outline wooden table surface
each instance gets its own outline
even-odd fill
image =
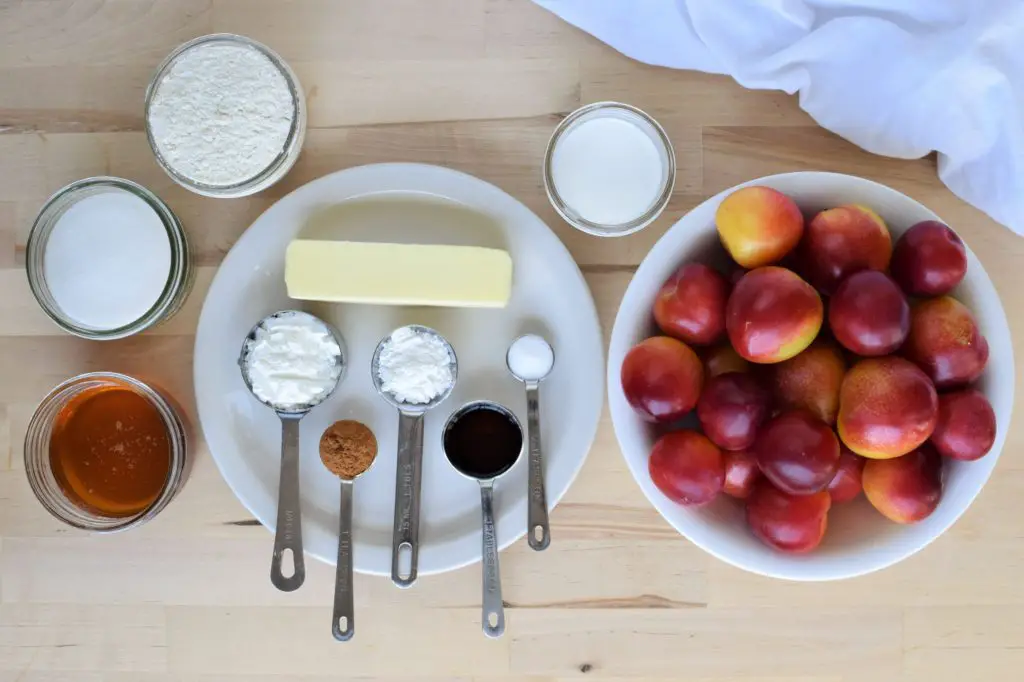
[[[713,559],[677,535],[646,502],[622,462],[607,418],[579,479],[552,516],[554,546],[535,554],[521,540],[502,557],[508,631],[501,640],[487,641],[479,630],[479,566],[423,580],[411,591],[398,591],[386,579],[356,577],[360,635],[349,645],[336,644],[328,633],[334,569],[312,560],[305,586],[293,595],[276,592],[266,577],[272,538],[232,496],[202,444],[183,494],[157,519],[140,530],[109,537],[88,536],[60,526],[35,502],[22,470],[22,438],[35,403],[60,380],[89,369],[126,371],[162,384],[193,413],[191,370],[193,334],[205,290],[220,260],[251,221],[281,195],[327,172],[364,163],[406,160],[447,165],[482,177],[522,200],[556,230],[586,274],[607,333],[631,273],[656,239],[687,210],[726,187],[761,175],[808,168],[864,175],[905,192],[947,218],[978,254],[1001,293],[1016,338],[1024,338],[1024,242],[954,197],[937,181],[934,158],[906,162],[872,156],[821,129],[785,94],[747,91],[725,78],[657,69],[634,63],[523,0],[0,0],[0,681],[260,681],[329,679],[535,681],[565,678],[708,680],[1020,680],[1024,675],[1024,472],[1021,428],[1013,428],[993,480],[955,528],[922,553],[880,574],[836,584],[790,584],[748,575]],[[29,293],[23,268],[27,230],[47,195],[74,179],[110,173],[143,183],[163,197],[185,222],[199,263],[197,284],[184,311],[163,328],[134,339],[96,344],[64,335],[42,315]],[[308,93],[310,130],[300,162],[284,181],[257,197],[235,200],[205,199],[176,187],[156,166],[143,133],[142,93],[155,67],[174,46],[195,36],[221,30],[246,34],[273,46],[294,66]],[[578,234],[559,220],[546,201],[539,172],[545,142],[560,116],[582,104],[606,98],[644,107],[664,124],[676,147],[679,169],[675,195],[664,217],[642,233],[617,241]]]

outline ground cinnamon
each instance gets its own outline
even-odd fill
[[[320,454],[323,464],[334,474],[345,479],[351,479],[364,472],[373,462],[377,454],[377,441],[371,429],[358,421],[350,420],[343,420],[335,423],[325,430],[320,440]]]

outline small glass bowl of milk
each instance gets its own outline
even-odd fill
[[[56,192],[42,207],[30,232],[26,250],[26,268],[30,288],[45,313],[62,329],[79,337],[96,340],[111,340],[133,335],[169,319],[182,306],[192,284],[193,267],[185,232],[172,210],[152,192],[134,182],[114,177],[95,177],[76,181]]]
[[[673,147],[664,129],[648,114],[630,105],[614,102],[597,102],[583,107],[569,114],[554,131],[546,149],[543,172],[545,188],[554,208],[568,223],[585,232],[603,237],[628,235],[645,227],[659,216],[669,201],[675,184],[676,165]]]

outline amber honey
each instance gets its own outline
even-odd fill
[[[151,401],[131,388],[108,384],[87,389],[71,398],[55,417],[49,445],[50,466],[56,482],[70,502],[88,512],[112,518],[131,517],[143,511],[155,502],[167,483],[172,463],[171,443],[166,423]]]

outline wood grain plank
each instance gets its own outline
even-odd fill
[[[510,639],[487,640],[480,631],[480,608],[440,609],[430,611],[410,610],[399,620],[384,611],[365,609],[358,612],[358,635],[343,648],[330,637],[330,605],[326,604],[313,608],[290,607],[264,608],[171,607],[167,608],[169,661],[171,672],[184,674],[279,675],[330,675],[342,670],[350,677],[424,676],[429,677],[469,676],[481,671],[496,675],[508,673]],[[387,632],[385,646],[375,633]]]
[[[116,371],[136,376],[160,388],[182,404],[187,414],[192,414],[192,381],[190,363],[193,339],[186,336],[160,336],[152,335],[99,343],[67,336],[43,337],[0,337],[0,375],[6,378],[0,385],[0,402],[38,402],[55,386],[69,377],[88,371]],[[48,358],[44,366],[34,366],[24,361],[38,354]],[[166,359],[161,363],[154,363],[154,356]]]
[[[69,64],[60,68],[49,66],[0,66],[0,88],[5,93],[0,108],[0,133],[35,133],[138,131],[144,129],[143,103],[146,86],[159,63],[159,57],[151,63],[128,65]],[[25,82],[34,83],[32,88],[22,87]]]
[[[4,603],[139,604],[254,606],[328,606],[333,592],[334,569],[311,559],[307,563],[307,580],[302,590],[291,596],[276,591],[266,577],[273,537],[260,527],[193,533],[188,536],[155,531],[131,540],[108,541],[77,537],[66,529],[54,529],[52,538],[6,537],[2,565]],[[706,580],[702,560],[685,542],[670,544],[633,539],[575,539],[562,531],[558,558],[540,557],[520,541],[503,554],[503,590],[510,609],[533,610],[606,608],[612,610],[659,609],[669,610],[699,608],[704,605]],[[480,604],[480,569],[478,564],[447,575],[424,577],[422,590],[409,593],[396,591],[387,579],[361,575],[356,578],[358,607],[378,609],[398,618],[407,611],[471,607]],[[109,571],[111,565],[129,567],[148,580],[126,582],[123,575]],[[204,578],[198,585],[189,568],[202,564]],[[581,564],[600,571],[601,580],[578,568]],[[41,573],[30,570],[44,561],[54,567]],[[630,558],[623,558],[623,551],[628,545]],[[87,579],[90,588],[80,589]]]
[[[1024,551],[1019,540],[987,538],[974,540],[958,538],[955,528],[918,554],[878,573],[848,581],[812,584],[782,582],[747,574],[720,562],[712,562],[708,568],[711,606],[787,606],[796,610],[872,606],[882,608],[896,604],[911,606],[1020,605],[1024,600],[1024,590],[1017,576],[1024,567]],[[984,579],[963,579],[969,575],[976,575],[980,565],[986,567]]]
[[[506,59],[411,61],[295,61],[292,65],[308,94],[310,126],[327,127],[373,123],[392,123],[529,117],[571,110],[579,105],[579,78],[576,61],[550,58],[524,58],[516,60]],[[379,87],[385,81],[391,86],[384,91]]]
[[[17,238],[18,230],[16,223],[16,203],[4,201],[0,203],[0,273],[3,269],[14,267],[18,262]],[[5,288],[0,290],[6,292]]]
[[[1018,646],[1013,648],[997,649],[917,649],[906,651],[905,672],[907,680],[925,682],[931,680],[958,680],[969,679],[990,682],[1017,682],[1020,678],[1020,671],[1024,666],[1024,651]]]
[[[9,405],[4,404],[0,404],[0,472],[11,470],[13,461],[13,453],[12,432],[14,432],[12,425],[11,409]]]
[[[551,682],[545,678],[477,678],[444,676],[390,675],[376,676],[372,678],[339,676],[338,674],[304,675],[244,673],[234,674],[227,672],[220,674],[188,673],[159,673],[106,671],[102,672],[77,670],[4,672],[0,669],[0,682],[337,682],[341,680],[347,682],[372,679],[378,682]],[[818,682],[818,680],[770,680],[765,682]]]
[[[368,3],[357,0],[307,0],[285,3],[274,0],[212,0],[211,30],[239,33],[266,42],[289,60],[302,61],[328,59],[332,61],[371,60],[382,63],[390,59],[412,59],[418,62],[451,59],[473,62],[483,57],[486,35],[484,31],[484,3],[480,0],[437,0],[427,3],[416,0],[378,0]]]
[[[906,609],[904,625],[904,639],[907,649],[943,649],[950,650],[973,649],[983,650],[1019,649],[1021,642],[1018,634],[1024,626],[1024,610],[1018,606],[1004,605],[994,605],[984,606],[970,605],[945,607],[915,607]]]
[[[160,673],[167,670],[167,654],[164,609],[159,606],[138,606],[132,607],[49,604],[35,605],[2,603],[0,607],[0,671],[31,671],[38,674],[66,671],[114,671],[148,673]]]
[[[562,20],[554,14],[532,3],[519,0],[484,0],[484,49],[487,56],[501,57],[548,56],[568,57],[582,62],[595,58],[596,54],[617,55],[614,50],[596,39]],[[622,61],[637,64],[623,56],[618,56]]]
[[[510,666],[514,673],[576,675],[582,672],[644,678],[675,669],[682,678],[693,677],[780,675],[839,670],[866,680],[874,675],[898,671],[901,664],[902,616],[897,609],[816,610],[812,613],[785,607],[762,609],[651,610],[616,613],[598,610],[588,612],[585,619],[570,611],[517,612],[511,633]],[[770,664],[761,656],[770,650]]]
[[[129,65],[136,67],[150,63],[154,66],[179,43],[210,31],[209,16],[210,0],[157,0],[146,2],[134,0],[33,0],[29,2],[0,2],[0,69],[12,66],[54,66],[53,73],[59,73],[61,68],[75,64]]]
[[[672,70],[637,63],[609,49],[588,51],[588,58],[580,63],[581,100],[585,102],[608,100],[626,101],[639,107],[659,119],[671,118],[683,121],[688,125],[709,126],[751,126],[774,132],[784,127],[814,125],[809,116],[799,108],[797,99],[783,92],[746,90],[728,77],[688,71]]]

